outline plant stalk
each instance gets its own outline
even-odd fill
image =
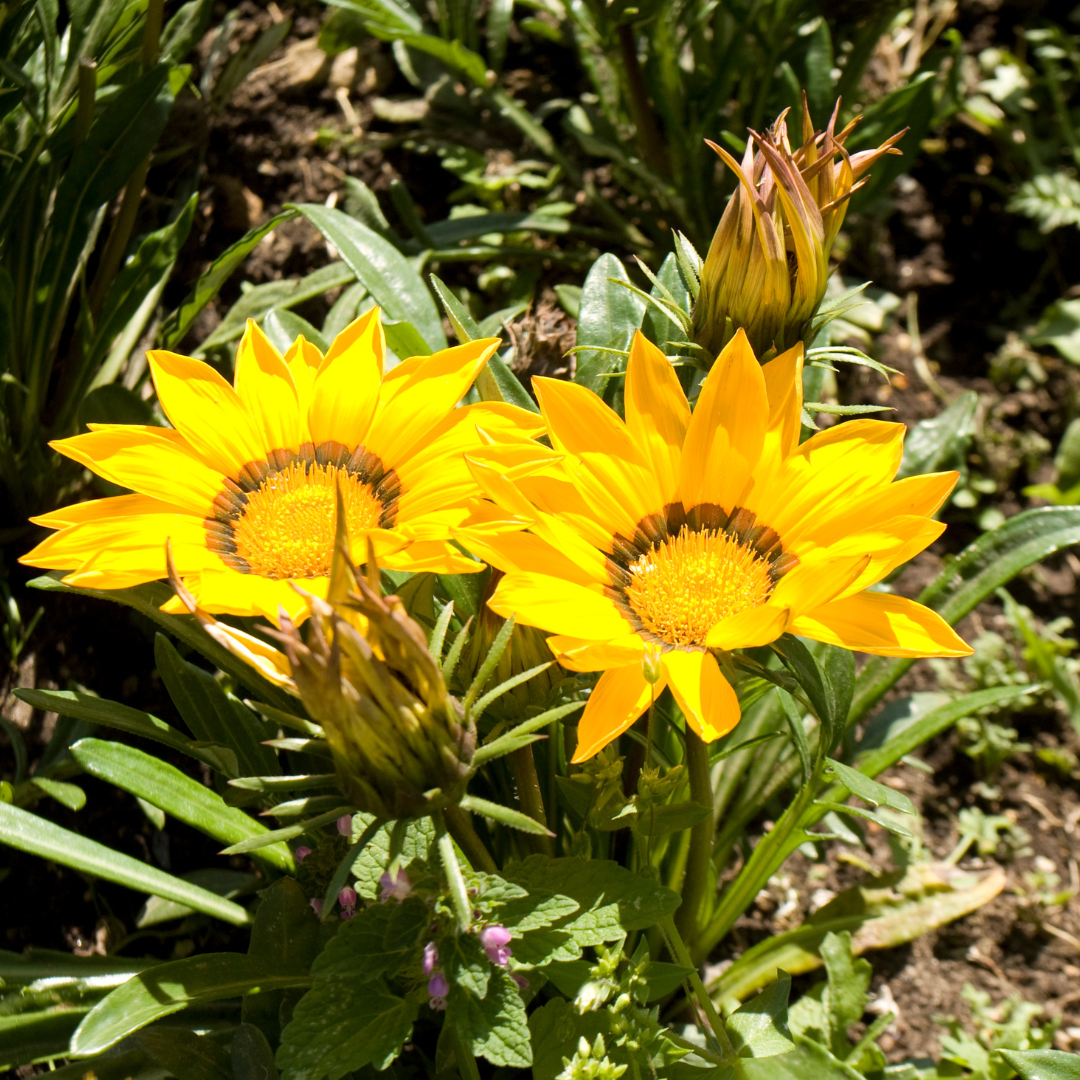
[[[637,141],[643,158],[650,168],[662,176],[669,175],[668,163],[653,109],[645,93],[645,79],[639,63],[635,38],[631,26],[624,23],[618,27],[617,33],[621,60],[624,73],[629,111],[637,132]]]
[[[713,839],[712,813],[692,827],[685,877],[682,890],[683,902],[678,911],[679,931],[692,942],[697,937],[697,922],[711,875],[711,862]],[[685,758],[689,779],[691,801],[712,810],[712,791],[707,746],[697,735],[687,728]]]
[[[444,808],[443,814],[447,830],[474,868],[491,873],[498,873],[498,867],[490,853],[475,831],[468,814],[458,806]]]
[[[96,93],[96,79],[97,67],[96,62],[88,58],[84,58],[79,61],[78,76],[77,109],[75,122],[74,139],[76,146],[82,143],[88,134],[94,118]]]
[[[692,970],[689,980],[696,999],[710,1027],[723,1060],[729,1061],[735,1058],[736,1054],[719,1015],[701,979],[696,965],[692,959],[672,916],[667,914],[658,924],[672,956],[677,963]]]
[[[807,783],[803,785],[774,828],[759,841],[745,866],[723,894],[717,912],[694,943],[694,956],[702,960],[726,935],[739,917],[749,906],[760,890],[789,854],[805,838],[797,834],[805,811],[813,801],[818,785],[822,764],[819,758]]]
[[[510,756],[510,760],[520,805],[523,812],[546,828],[548,827],[544,804],[532,749],[530,744],[515,751]],[[554,853],[552,838],[547,836],[529,835],[529,841],[536,852],[552,857]]]

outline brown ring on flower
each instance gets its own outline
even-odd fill
[[[334,440],[318,444],[306,443],[297,450],[269,450],[266,458],[246,463],[233,478],[226,478],[223,490],[215,498],[211,515],[204,519],[208,548],[233,570],[277,579],[318,577],[328,575],[333,552],[335,491],[340,486],[352,536],[365,529],[391,529],[395,523],[402,487],[395,470],[386,468],[379,457],[362,446],[352,449]]]
[[[681,503],[671,503],[662,514],[649,515],[638,523],[633,538],[615,535],[606,564],[610,582],[603,591],[643,639],[667,650],[705,651],[707,633],[719,620],[765,603],[781,577],[798,563],[796,556],[784,551],[780,537],[772,528],[757,523],[755,513],[739,506],[730,511],[709,502],[685,510]]]

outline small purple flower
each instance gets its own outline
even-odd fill
[[[298,862],[303,862],[306,857],[311,854],[312,850],[310,847],[304,846],[300,846],[295,850],[295,855]]]
[[[449,992],[449,985],[445,976],[440,972],[436,972],[429,978],[428,989],[430,998],[429,1005],[433,1010],[440,1011],[446,1009],[446,998]]]
[[[498,966],[506,967],[512,954],[508,944],[511,939],[511,934],[504,926],[496,924],[486,927],[480,934],[480,942],[489,960]]]
[[[527,989],[529,986],[529,979],[522,975],[517,973],[512,973],[511,976],[520,989]]]
[[[346,836],[351,836],[352,832],[352,816],[346,814],[338,818],[336,824],[339,834]]]
[[[385,903],[392,899],[399,903],[409,896],[412,890],[412,884],[404,869],[398,869],[396,876],[392,878],[389,873],[384,873],[380,879],[380,903]]]
[[[346,920],[350,919],[355,915],[355,911],[357,900],[357,893],[350,887],[345,887],[338,893],[338,902],[341,909],[341,919]]]
[[[423,974],[430,976],[438,963],[439,957],[438,950],[436,944],[432,941],[425,946],[423,954]]]
[[[322,917],[324,906],[323,900],[316,898],[311,898],[309,903],[316,916],[320,918]]]

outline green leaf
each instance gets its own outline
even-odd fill
[[[376,899],[380,893],[380,880],[390,861],[390,846],[394,823],[386,823],[380,827],[370,842],[358,856],[354,865],[355,887],[358,894],[369,900]],[[426,864],[432,859],[435,840],[435,830],[430,818],[421,818],[407,823],[400,853],[400,866],[406,870],[415,862]],[[354,837],[357,828],[366,829],[374,819],[370,814],[358,814],[354,819]]]
[[[460,344],[464,344],[482,337],[479,327],[464,306],[438,276],[430,274],[428,279],[443,307]]]
[[[334,809],[303,822],[268,832],[264,834],[232,845],[218,853],[224,855],[245,854],[259,849],[268,845],[293,839],[319,828],[350,812],[350,807],[340,806]]]
[[[80,810],[86,805],[86,796],[84,791],[76,785],[49,779],[44,777],[34,777],[31,783],[49,796],[69,809],[76,811]]]
[[[393,977],[419,945],[432,917],[422,900],[410,897],[400,904],[376,904],[356,913],[354,918],[345,923],[314,963],[312,970],[318,988],[355,980],[361,982],[370,981],[383,976]]]
[[[739,1058],[769,1058],[787,1053],[795,1048],[787,1023],[787,1007],[791,983],[790,977],[785,974],[738,1009],[724,1023]]]
[[[831,776],[857,797],[875,807],[886,806],[903,813],[914,815],[915,809],[909,798],[901,792],[872,780],[863,773],[832,759],[826,759],[823,772],[827,776]]]
[[[435,247],[441,248],[450,246],[464,240],[492,233],[504,233],[526,231],[554,233],[568,233],[571,224],[563,217],[547,212],[542,207],[534,212],[508,212],[477,214],[446,219],[428,226],[426,230]]]
[[[240,774],[253,775],[273,774],[281,771],[277,756],[263,742],[270,733],[257,717],[239,701],[226,693],[212,674],[182,658],[166,636],[160,633],[155,636],[155,659],[158,670],[172,700],[188,727],[200,740],[229,747],[236,755]]]
[[[118,703],[106,701],[89,694],[73,691],[42,691],[19,688],[13,692],[17,697],[35,708],[110,727],[155,741],[208,764],[222,772],[236,771],[235,754],[222,747],[201,746],[182,735],[163,721],[149,714]]]
[[[199,313],[217,294],[225,282],[266,236],[280,224],[297,216],[298,212],[295,208],[287,208],[256,228],[252,229],[223,252],[199,278],[193,291],[183,303],[164,320],[158,337],[164,348],[170,349],[179,344]]]
[[[548,927],[579,910],[579,903],[568,896],[537,890],[523,896],[513,897],[497,909],[497,921],[506,927],[516,939],[523,934],[542,928]]]
[[[1080,507],[1045,507],[1024,512],[1013,517],[997,528],[984,534],[948,564],[939,576],[917,599],[940,613],[951,624],[955,624],[988,596],[1029,566],[1064,548],[1080,542]],[[849,720],[853,723],[862,717],[915,662],[909,659],[877,657],[867,663],[858,676]]]
[[[795,677],[804,691],[823,726],[822,744],[828,750],[834,745],[846,722],[852,691],[853,668],[838,666],[842,681],[841,687],[834,687],[829,675],[814,655],[800,639],[788,633],[781,637],[776,647],[785,665]]]
[[[647,987],[647,994],[646,1001],[650,1002],[666,997],[675,991],[694,973],[694,969],[670,963],[655,961],[650,961],[640,975]]]
[[[210,1036],[179,1028],[152,1028],[142,1031],[136,1040],[157,1063],[179,1080],[233,1080],[230,1053]]]
[[[828,979],[826,998],[832,1042],[831,1049],[837,1055],[846,1054],[850,1047],[846,1032],[863,1017],[866,1007],[872,970],[870,963],[863,959],[855,959],[852,953],[851,935],[849,931],[826,934],[819,948],[826,967]]]
[[[452,985],[448,999],[446,1023],[452,1024],[476,1056],[486,1058],[492,1065],[521,1068],[529,1067],[533,1061],[528,1022],[520,990],[509,974],[501,968],[492,968],[486,995],[480,1000],[462,986]]]
[[[44,255],[39,279],[49,299],[40,317],[47,321],[57,317],[66,303],[78,263],[99,209],[118,194],[164,130],[172,104],[168,65],[156,65],[119,92],[94,121],[85,140],[74,151],[55,192],[53,215],[49,224],[50,243]]]
[[[113,991],[85,1017],[72,1038],[71,1053],[77,1056],[85,1056],[103,1051],[146,1025],[189,1006],[261,992],[310,985],[310,978],[291,973],[267,972],[249,957],[238,953],[217,953],[193,957],[160,965],[137,975]]]
[[[477,390],[482,400],[501,401],[538,414],[540,409],[511,368],[496,354],[492,354],[478,376],[476,382]]]
[[[429,354],[430,349],[425,340],[410,322],[404,321],[383,321],[382,325],[386,338],[387,345],[393,353],[403,360],[416,356],[425,356]]]
[[[1021,1080],[1080,1080],[1080,1056],[1056,1050],[1030,1050],[1026,1051],[1006,1050],[995,1051],[1018,1073]]]
[[[295,879],[286,877],[279,879],[261,892],[248,950],[248,957],[263,970],[302,976],[307,974],[322,945],[321,927],[303,890]],[[250,995],[243,999],[242,1020],[258,1027],[269,1041],[276,1045],[280,1042],[282,1010],[286,1003],[286,992],[279,990]]]
[[[745,1080],[840,1080],[863,1080],[862,1074],[837,1059],[825,1048],[808,1040],[800,1040],[794,1050],[778,1056],[759,1059],[740,1060],[739,1066]]]
[[[978,405],[978,395],[973,391],[965,391],[951,405],[936,416],[919,422],[909,431],[904,441],[903,457],[897,478],[955,468],[965,469],[967,449],[975,433],[975,417]]]
[[[391,993],[382,980],[370,981],[353,978],[311,990],[299,1002],[283,1034],[276,1059],[284,1080],[334,1080],[368,1065],[378,1071],[384,1070],[398,1055],[409,1038],[419,1009],[415,1003]]]
[[[603,255],[593,264],[585,280],[581,297],[578,321],[577,345],[626,351],[629,347],[633,332],[641,325],[646,303],[631,291],[613,281],[631,283],[626,270],[615,256],[609,253]],[[575,381],[603,397],[606,377],[613,369],[612,353],[584,351],[577,354]]]
[[[240,810],[226,805],[219,794],[174,767],[145,752],[121,743],[84,737],[72,746],[71,753],[86,772],[149,802],[171,816],[226,844],[266,834],[269,830]],[[295,861],[289,848],[283,843],[260,848],[254,857],[288,873],[295,871]]]
[[[343,259],[381,307],[390,321],[403,321],[411,324],[425,341],[429,354],[445,348],[446,341],[437,307],[425,284],[410,262],[391,244],[376,232],[340,211],[315,204],[304,204],[295,208],[311,221],[336,248]]]
[[[692,827],[711,813],[711,809],[694,802],[682,802],[654,807],[639,812],[634,819],[633,828],[642,835],[659,836],[681,831]]]
[[[133,256],[124,264],[108,291],[99,317],[94,328],[93,340],[84,347],[89,358],[91,371],[97,367],[98,360],[140,312],[149,296],[163,287],[174,266],[178,254],[189,234],[198,200],[198,193],[192,195],[177,218],[168,225],[142,238]],[[105,367],[95,375],[94,382],[101,389],[119,373],[119,367],[126,355],[114,350]],[[137,338],[152,313],[146,310],[139,321],[139,328],[126,331]],[[85,400],[79,412],[86,408]]]
[[[56,862],[92,876],[115,882],[136,890],[165,897],[237,925],[246,925],[250,919],[245,909],[234,903],[94,841],[67,830],[9,804],[0,802],[0,843]]]
[[[689,288],[683,279],[677,256],[673,253],[669,253],[662,264],[650,293],[658,299],[665,299],[664,290],[684,311],[689,312],[692,304]],[[677,322],[654,305],[648,304],[645,309],[642,322],[642,332],[663,351],[669,354],[680,351],[670,346],[671,342],[684,339],[687,333]]]
[[[907,722],[903,719],[877,735],[874,726],[882,717],[876,717],[869,727],[857,752],[855,765],[859,772],[874,777],[936,736],[947,730],[963,717],[985,708],[1001,706],[1036,691],[1038,686],[1002,686],[974,692],[931,709]]]
[[[1044,311],[1033,335],[1027,338],[1032,345],[1041,346],[1049,345],[1054,348],[1067,360],[1075,364],[1080,364],[1080,299],[1059,299],[1050,304]]]
[[[551,836],[546,826],[521,812],[494,802],[474,796],[465,795],[460,804],[462,809],[484,816],[512,828],[535,835]]]
[[[465,934],[449,938],[440,955],[440,962],[445,968],[450,984],[461,988],[477,999],[482,999],[487,993],[493,966],[481,946],[477,935]]]
[[[411,48],[426,52],[443,62],[452,72],[469,77],[479,88],[487,87],[487,66],[479,55],[466,48],[457,40],[449,41],[421,32],[422,25],[414,12],[391,0],[330,0],[334,5],[355,12],[361,16],[368,31],[376,38],[386,41],[401,41]]]
[[[235,303],[218,326],[199,346],[199,352],[204,353],[211,348],[240,338],[245,330],[248,318],[260,320],[273,309],[282,310],[289,309],[307,300],[320,296],[334,288],[347,286],[356,280],[351,268],[341,261],[334,261],[301,278],[269,282],[252,288]]]
[[[274,1054],[265,1036],[257,1026],[249,1023],[243,1023],[237,1028],[233,1037],[231,1049],[231,1063],[234,1080],[278,1080],[278,1074],[274,1061]]]
[[[262,882],[261,877],[231,869],[200,869],[181,875],[182,879],[225,898],[230,899],[253,892]],[[192,914],[193,908],[152,895],[146,902],[136,918],[136,925],[139,929]]]
[[[167,614],[159,608],[174,596],[171,588],[157,581],[125,589],[107,590],[84,589],[63,584],[60,571],[35,578],[29,583],[31,587],[49,592],[69,593],[120,603],[151,619],[171,635],[199,652],[215,666],[252,691],[254,696],[286,711],[296,711],[296,699],[267,681],[252,667],[242,661],[212,639],[192,615],[179,616]]]
[[[324,353],[329,350],[329,344],[320,332],[308,321],[287,308],[276,307],[267,312],[263,320],[263,329],[271,342],[283,356],[295,341],[302,336]]]
[[[569,897],[578,903],[580,912],[555,927],[571,932],[580,945],[593,945],[620,939],[624,932],[647,929],[678,908],[681,900],[678,894],[649,879],[635,875],[612,861],[569,858],[550,859],[541,855],[531,855],[520,864],[509,867],[504,873],[506,879],[525,888],[529,892],[554,893]]]

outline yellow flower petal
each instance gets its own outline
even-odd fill
[[[62,529],[68,526],[101,519],[123,517],[147,513],[180,513],[182,508],[171,506],[151,497],[138,494],[131,494],[82,502],[31,518],[31,523],[54,529]]]
[[[430,432],[447,414],[469,389],[480,370],[502,341],[497,338],[479,340],[444,350],[419,360],[394,394],[377,412],[366,439],[366,444],[390,469],[405,460],[425,442]]]
[[[592,392],[577,384],[546,378],[535,378],[534,385],[554,449],[566,456],[565,468],[587,502],[593,505],[610,529],[631,537],[640,519],[663,510],[664,496],[646,457],[633,440],[625,423]]]
[[[793,633],[852,650],[892,657],[955,657],[971,655],[972,650],[937,613],[909,599],[885,593],[863,592],[828,604],[795,619],[791,628]]]
[[[379,319],[379,308],[374,308],[350,325],[332,344],[315,378],[308,415],[308,423],[315,445],[333,441],[352,448],[364,445],[369,428],[377,407],[383,359],[383,333]]]
[[[638,446],[644,449],[655,474],[664,504],[675,498],[679,479],[682,448],[690,420],[690,409],[674,368],[665,355],[642,335],[640,331],[636,331],[631,345],[626,376],[625,407],[627,428]]]
[[[572,759],[573,763],[579,763],[593,756],[630,727],[664,689],[664,679],[654,686],[646,682],[639,663],[627,667],[610,669],[604,672],[589,698],[577,729],[578,744]]]
[[[263,458],[265,450],[261,436],[238,394],[220,374],[203,362],[164,351],[151,351],[148,355],[152,376],[162,408],[175,429],[208,465],[231,477],[237,476],[246,464]]]
[[[601,671],[641,663],[645,648],[644,643],[638,635],[630,634],[620,639],[599,643],[563,635],[554,635],[547,638],[548,647],[561,665],[571,671],[584,672]]]
[[[536,627],[552,633],[579,636],[597,640],[606,640],[624,637],[632,629],[610,601],[599,591],[541,573],[527,572],[512,572],[500,581],[487,606],[505,619],[513,615],[517,622]]]
[[[708,652],[675,649],[662,655],[662,664],[673,693],[690,727],[706,742],[714,741],[735,727],[741,716],[737,695],[722,673],[716,659]]]
[[[767,645],[786,632],[790,619],[790,609],[767,604],[756,608],[750,608],[720,621],[707,635],[706,644],[710,647],[729,651],[738,648],[749,648]]]
[[[764,376],[743,332],[739,331],[721,353],[703,384],[687,433],[682,460],[680,495],[683,504],[687,509],[700,504],[715,504],[729,511],[742,504],[743,495],[762,450],[768,417],[768,401]]]
[[[238,350],[234,380],[237,395],[261,436],[261,458],[273,451],[298,446],[309,438],[302,423],[296,386],[290,368],[254,321],[249,319]]]
[[[95,425],[92,432],[49,444],[57,451],[82,464],[107,480],[142,494],[185,509],[202,516],[207,514],[224,484],[223,472],[209,466],[189,445],[182,434],[171,429],[133,425]]]

